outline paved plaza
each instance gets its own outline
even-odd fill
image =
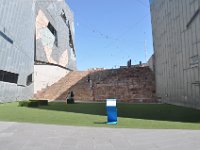
[[[35,124],[27,123],[4,122],[0,122],[0,150],[200,150],[200,131],[180,130],[162,130],[140,129],[121,129],[105,128],[83,127],[52,125]]]

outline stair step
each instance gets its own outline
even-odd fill
[[[153,72],[148,68],[131,68],[127,69],[108,70],[98,71],[77,71],[71,72],[56,83],[49,87],[37,93],[34,97],[40,97],[48,99],[61,99],[65,100],[67,95],[68,91],[73,91],[75,94],[75,99],[82,100],[101,100],[105,99],[109,97],[116,98],[123,101],[132,101],[137,98],[143,97],[152,101],[152,99],[156,99],[155,96],[155,81]],[[92,87],[87,78],[88,74],[89,74],[92,81]]]

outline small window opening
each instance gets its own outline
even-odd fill
[[[28,86],[33,83],[33,74],[29,74],[31,75],[27,76],[27,80],[26,85]]]
[[[67,23],[67,18],[65,14],[64,10],[62,10],[61,15],[61,17],[65,23],[66,25]]]
[[[70,24],[68,20],[68,24],[69,34],[69,45],[73,50],[74,55],[75,55],[75,51],[73,41],[72,35],[70,27]]]
[[[57,31],[56,30],[50,22],[49,21],[47,28],[48,26],[48,28],[55,37],[55,42],[53,43],[57,46],[58,46],[58,42]]]

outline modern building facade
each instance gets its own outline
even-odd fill
[[[156,86],[157,96],[159,96],[163,102],[179,105],[196,108],[200,108],[200,0],[150,0],[152,20],[153,32],[154,49],[156,82]]]
[[[0,102],[12,101],[20,99],[25,99],[30,98],[33,94],[33,90],[32,77],[34,70],[34,12],[33,1],[21,0],[0,0],[0,59]]]
[[[71,70],[76,70],[76,60],[74,44],[74,25],[73,14],[68,6],[64,0],[48,1],[41,0],[37,0],[35,4],[35,14],[36,18],[35,31],[35,49],[34,82],[34,94],[41,90],[53,84],[63,77]]]
[[[65,0],[43,1],[45,0],[0,0],[0,73],[0,102],[7,102],[11,101],[29,99],[33,97],[34,92],[54,83],[63,77],[70,71],[76,69],[76,60],[74,44],[74,30],[73,15]]]

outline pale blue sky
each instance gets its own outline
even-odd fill
[[[133,64],[139,63],[140,59],[143,63],[145,60],[144,43],[146,36],[147,54],[148,59],[153,52],[152,33],[150,11],[149,4],[149,0],[67,0],[70,7],[74,13],[75,25],[75,45],[77,57],[77,66],[79,70],[84,70],[95,67],[102,68],[113,68],[116,66],[126,65],[127,59],[132,59]]]

